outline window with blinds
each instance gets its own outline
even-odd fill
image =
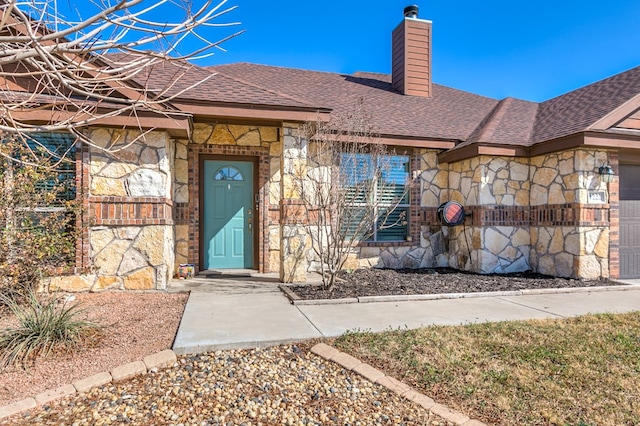
[[[1,204],[5,214],[0,217],[0,236],[17,248],[30,245],[34,251],[25,251],[36,255],[39,261],[54,266],[73,265],[75,258],[75,243],[77,235],[76,218],[79,206],[76,202],[76,138],[68,133],[36,133],[17,140],[6,140],[7,146],[14,147],[13,154],[18,161],[4,162],[0,167],[6,167],[0,182],[0,193],[8,195]]]
[[[364,153],[349,153],[342,156],[341,167],[341,184],[346,197],[343,227],[347,228],[347,235],[351,238],[364,238],[369,241],[405,241],[408,235],[409,197],[407,186],[409,178],[410,157],[403,155],[374,156]],[[373,221],[373,228],[362,229],[362,223],[371,222],[370,217]]]
[[[37,188],[45,192],[57,191],[56,196],[56,204],[61,204],[66,201],[74,200],[76,197],[76,188],[75,179],[76,175],[75,152],[75,137],[68,133],[51,133],[38,133],[31,136],[27,143],[32,151],[48,161],[54,169],[54,173],[50,174],[48,178],[37,183]]]

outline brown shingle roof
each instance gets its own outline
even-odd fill
[[[433,98],[426,98],[401,95],[391,87],[390,76],[381,74],[361,73],[346,75],[241,63],[210,67],[225,76],[230,76],[268,88],[281,95],[294,96],[311,104],[321,104],[337,111],[344,111],[362,98],[368,106],[372,119],[382,134],[413,137],[451,139],[461,141],[459,147],[479,142],[500,145],[515,145],[526,146],[583,131],[636,95],[640,93],[640,67],[635,68],[542,103],[537,103],[511,98],[499,101],[435,84]]]
[[[531,142],[533,144],[565,136],[585,130],[600,119],[617,108],[640,92],[640,66],[597,82],[544,102],[539,106]]]
[[[432,98],[402,95],[392,88],[389,75],[360,72],[350,75],[241,63],[203,68],[188,64],[181,65],[160,63],[153,68],[145,83],[159,90],[165,88],[168,82],[175,82],[166,94],[173,95],[182,91],[179,98],[194,101],[292,108],[327,109],[340,113],[350,111],[362,100],[378,132],[382,135],[459,141],[457,148],[476,143],[526,146],[587,130],[593,124],[640,92],[640,66],[633,69],[539,104],[512,98],[497,100],[434,84]],[[206,80],[194,88],[189,88],[194,82]]]
[[[475,143],[482,143],[502,145],[516,145],[525,146],[529,143],[535,120],[538,104],[509,97],[500,101],[492,111],[465,142],[460,144],[455,148],[460,148]]]
[[[211,67],[210,69],[222,75],[268,88],[281,95],[299,98],[310,104],[326,106],[337,112],[349,112],[362,99],[378,132],[383,135],[454,140],[466,140],[478,125],[497,104],[496,100],[434,84],[434,94],[432,98],[401,95],[391,87],[390,76],[379,74],[357,73],[353,75],[347,75],[242,63]]]
[[[219,103],[246,104],[278,107],[313,108],[315,106],[293,97],[280,94],[266,88],[203,68],[192,64],[172,62],[166,62],[159,62],[151,66],[142,74],[136,76],[136,82],[146,87],[154,93],[183,100]]]

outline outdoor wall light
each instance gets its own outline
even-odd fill
[[[600,166],[598,170],[598,173],[600,174],[602,182],[608,183],[612,182],[615,175],[613,170],[611,166],[607,164],[603,164],[605,165]]]

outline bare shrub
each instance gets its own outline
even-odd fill
[[[408,233],[408,197],[412,182],[410,176],[410,156],[391,149],[380,142],[363,104],[359,102],[349,114],[333,116],[329,123],[309,123],[305,126],[293,155],[299,157],[287,159],[292,165],[290,170],[296,194],[303,206],[312,239],[312,246],[323,280],[323,287],[329,290],[334,287],[337,275],[358,246],[367,240],[386,241],[406,240]]]
[[[75,159],[68,158],[76,142],[68,135],[64,136],[47,134],[41,134],[39,139],[15,140],[5,134],[0,150],[4,155],[0,157],[0,293],[18,299],[23,298],[31,291],[35,290],[41,278],[54,273],[60,273],[70,270],[75,259],[75,245],[79,230],[76,226],[76,220],[81,210],[81,204],[76,194],[75,181]]]

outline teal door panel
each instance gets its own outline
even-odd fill
[[[253,162],[208,160],[204,162],[203,173],[203,238],[204,260],[203,269],[214,269],[253,268]]]

